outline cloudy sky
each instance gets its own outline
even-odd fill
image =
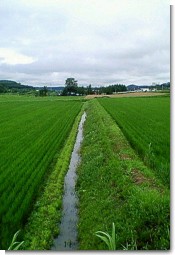
[[[170,81],[170,2],[167,0],[29,0],[0,0],[0,80],[5,79],[14,80],[23,84],[36,85],[64,85],[66,78],[73,77],[78,80],[78,85],[106,85],[118,83],[129,84],[152,84],[152,82],[160,83]]]

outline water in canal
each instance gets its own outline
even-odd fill
[[[63,251],[76,250],[78,249],[77,236],[77,232],[78,214],[77,209],[78,199],[75,190],[76,179],[77,177],[76,173],[76,169],[79,163],[80,159],[79,151],[81,143],[83,139],[83,125],[85,121],[86,117],[86,113],[84,112],[81,118],[81,120],[79,124],[76,140],[72,154],[68,171],[65,177],[64,184],[63,207],[62,217],[61,222],[59,227],[60,231],[60,233],[58,237],[54,239],[54,243],[51,249],[51,250],[56,251]]]

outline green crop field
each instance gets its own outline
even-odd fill
[[[54,158],[59,156],[59,152],[63,146],[74,122],[75,118],[79,112],[82,106],[82,102],[77,100],[69,100],[65,101],[48,99],[39,99],[34,98],[20,97],[6,96],[0,98],[0,195],[0,235],[1,249],[6,249],[14,233],[24,225],[30,213],[42,180],[49,170],[50,164],[53,162]]]
[[[107,250],[107,245],[95,235],[96,231],[102,231],[111,234],[112,222],[116,228],[116,250],[165,250],[170,249],[170,192],[169,188],[170,170],[170,100],[169,96],[155,97],[119,98],[103,98],[86,100],[82,97],[41,97],[10,95],[2,95],[0,99],[0,230],[0,249],[7,249],[15,232],[21,229],[19,240],[25,241],[21,249],[28,250],[50,250],[54,237],[58,235],[60,230],[58,223],[61,219],[64,178],[69,166],[70,159],[76,137],[78,125],[82,114],[85,110],[87,115],[83,130],[84,138],[79,152],[81,157],[77,170],[77,176],[76,191],[79,201],[77,205],[78,209],[78,250]]]
[[[170,97],[151,97],[149,98],[130,98],[106,99],[99,99],[99,101],[103,107],[107,110],[114,119],[121,129],[126,136],[133,148],[137,151],[144,161],[147,164],[153,169],[158,178],[160,178],[164,184],[169,185],[170,171]]]

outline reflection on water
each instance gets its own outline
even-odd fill
[[[52,250],[62,251],[65,250],[77,250],[78,248],[77,237],[77,232],[78,214],[77,209],[78,199],[75,191],[76,177],[76,169],[80,160],[80,157],[78,153],[81,143],[83,139],[83,125],[85,121],[86,117],[86,113],[84,111],[84,113],[79,124],[77,137],[71,157],[71,159],[68,171],[65,177],[64,184],[63,208],[63,209],[61,222],[59,227],[60,231],[60,233],[58,237],[54,239],[54,243],[51,249]]]

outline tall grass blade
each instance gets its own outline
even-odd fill
[[[14,235],[12,239],[12,241],[8,249],[9,250],[18,250],[20,246],[24,243],[24,241],[20,242],[16,242],[17,237],[20,231],[19,229]]]
[[[110,248],[110,244],[109,239],[111,237],[108,237],[108,238],[102,235],[99,235],[96,231],[96,236],[100,238],[102,240],[107,244],[108,248]],[[103,233],[103,232],[101,233],[105,235],[107,233]],[[100,232],[99,230],[98,232]]]
[[[98,231],[94,234],[102,240],[107,244],[109,250],[116,250],[116,239],[117,235],[115,233],[115,225],[113,222],[112,227],[112,233],[111,237],[108,233],[102,231]]]

